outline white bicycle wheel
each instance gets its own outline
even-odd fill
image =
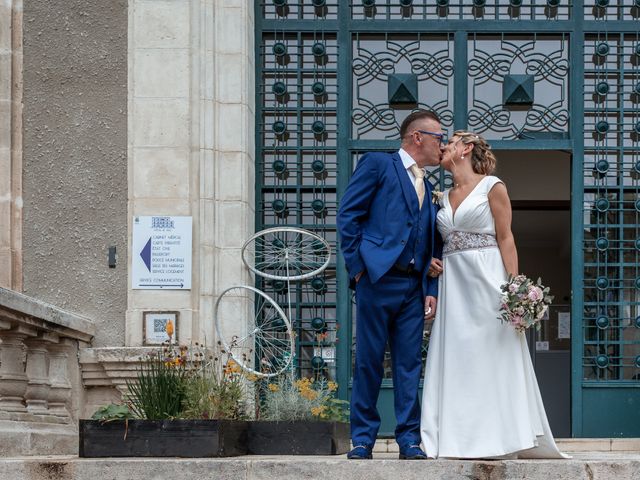
[[[235,362],[245,371],[261,377],[273,377],[285,371],[292,364],[294,353],[294,341],[290,323],[284,312],[275,301],[263,292],[251,286],[235,286],[224,291],[217,300],[215,308],[215,326],[219,341]]]
[[[245,242],[242,249],[242,259],[246,266],[257,275],[274,280],[303,280],[317,275],[329,266],[331,256],[331,248],[328,242],[319,235],[303,229],[291,227],[275,227],[258,232]]]

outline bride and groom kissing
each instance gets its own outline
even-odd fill
[[[517,251],[511,229],[511,205],[505,184],[493,175],[497,161],[485,139],[469,131],[456,131],[448,142],[436,113],[421,109],[409,115],[400,126],[401,148],[395,153],[370,152],[361,157],[340,203],[337,221],[340,245],[356,300],[356,338],[351,407],[351,437],[353,448],[347,455],[349,459],[370,459],[381,421],[376,406],[382,379],[386,344],[391,348],[396,426],[395,433],[400,459],[455,458],[567,458],[556,447],[546,416],[524,334],[498,320],[502,285],[510,274],[518,275]],[[453,187],[442,194],[434,193],[423,169],[439,166],[452,173]],[[418,396],[422,363],[421,349],[425,322],[433,322],[425,369],[421,408]]]

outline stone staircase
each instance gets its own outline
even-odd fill
[[[574,457],[569,460],[520,460],[486,461],[435,460],[425,461],[400,461],[394,453],[378,453],[372,461],[347,461],[345,456],[331,457],[272,457],[250,456],[222,459],[130,458],[112,459],[79,459],[75,457],[50,457],[8,458],[0,460],[0,479],[15,480],[160,480],[168,479],[195,480],[298,480],[308,479],[329,480],[343,479],[354,480],[423,480],[427,479],[458,480],[505,480],[509,479],[544,480],[634,480],[640,479],[640,452],[607,451],[603,452],[570,452]]]

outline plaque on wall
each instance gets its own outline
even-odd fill
[[[182,216],[135,216],[133,220],[132,251],[132,289],[191,289],[192,251],[192,217]]]
[[[173,311],[156,312],[148,311],[143,313],[144,345],[159,345],[165,342],[177,343],[178,337],[177,338],[179,312]]]

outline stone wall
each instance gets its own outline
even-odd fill
[[[127,62],[128,1],[88,2],[81,0],[26,1],[24,7],[24,131],[24,293],[91,318],[98,326],[93,345],[122,345],[124,341],[124,317],[127,301]],[[116,246],[118,259],[116,268],[108,268],[107,255],[109,246]]]

